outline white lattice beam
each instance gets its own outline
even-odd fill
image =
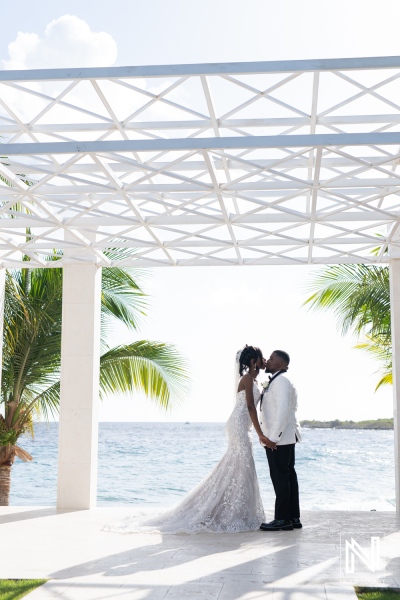
[[[400,160],[400,108],[394,88],[400,79],[400,57],[379,58],[114,68],[0,72],[0,157],[0,228],[0,265],[19,266],[24,253],[30,255],[29,267],[42,266],[54,248],[68,252],[68,262],[90,260],[103,267],[112,264],[155,266],[285,264],[312,264],[342,262],[385,262],[387,249],[400,224],[400,178],[396,170]],[[131,258],[122,252],[120,262],[107,258],[107,248],[136,249]],[[63,265],[67,259],[62,257],[50,266]],[[378,256],[370,252],[380,245]]]

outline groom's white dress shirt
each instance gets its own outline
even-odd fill
[[[301,441],[301,432],[300,425],[296,417],[297,405],[297,393],[295,388],[285,373],[281,373],[272,380],[268,388],[264,393],[261,405],[261,414],[260,425],[265,436],[278,445],[283,445],[292,444],[297,441]]]

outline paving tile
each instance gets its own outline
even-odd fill
[[[90,577],[92,578],[78,578],[66,584],[65,580],[47,582],[44,587],[60,600],[100,600],[108,598],[120,598],[127,597],[131,598],[128,593],[132,593],[132,598],[153,598],[157,600],[164,597],[170,587],[152,589],[147,586],[141,586],[129,584],[124,580],[112,579],[111,581],[100,578]]]
[[[380,577],[378,581],[373,579],[371,579],[368,584],[367,581],[362,581],[354,583],[354,585],[358,585],[361,587],[367,587],[369,586],[375,588],[398,588],[397,581],[390,577]]]
[[[283,563],[265,564],[255,564],[252,569],[252,574],[259,574],[264,575],[269,574],[273,574],[278,577],[283,577],[291,575],[298,573],[299,570],[296,562],[287,563]]]
[[[55,582],[51,580],[35,590],[35,597],[33,593],[29,594],[29,598],[41,598],[43,594],[43,598],[51,597],[51,598],[55,597],[60,598],[60,594],[66,591],[69,585],[64,582]]]
[[[329,579],[339,582],[341,573],[340,572],[340,566],[333,560],[328,561],[310,562],[307,564],[299,563],[296,575],[296,581],[303,584],[312,583],[323,582]]]
[[[235,565],[229,564],[218,564],[214,563],[210,565],[209,564],[211,573],[209,574],[216,573],[239,574],[243,574],[243,575],[252,573],[252,563],[247,563]]]
[[[331,585],[325,584],[326,596],[326,600],[357,600],[357,596],[353,586],[345,586]]]
[[[170,586],[161,586],[153,587],[149,586],[135,587],[131,585],[127,584],[120,587],[118,591],[120,595],[118,596],[118,600],[163,600],[170,589]]]
[[[258,574],[250,574],[232,573],[222,572],[209,575],[202,578],[201,581],[207,583],[221,583],[225,584],[246,583],[253,583],[259,585],[263,585],[270,582],[270,580],[262,575]]]
[[[32,592],[29,593],[29,598],[36,600],[43,598],[43,600],[50,598],[56,598],[61,590],[59,589],[55,589],[49,581],[37,588]]]
[[[398,554],[400,543],[400,518],[396,513],[340,512],[317,511],[303,514],[304,529],[294,532],[276,532],[272,536],[259,531],[242,534],[200,534],[195,536],[121,535],[100,531],[104,523],[117,521],[130,512],[127,508],[103,508],[90,511],[57,511],[53,508],[35,507],[0,507],[1,542],[10,550],[0,564],[0,578],[52,578],[51,582],[29,595],[34,600],[57,598],[61,600],[80,600],[71,596],[70,584],[74,583],[73,591],[85,600],[100,600],[105,592],[108,598],[147,600],[162,600],[167,595],[179,598],[185,597],[182,590],[191,597],[215,597],[213,585],[222,591],[225,586],[239,597],[261,599],[260,591],[267,590],[270,596],[272,588],[282,594],[284,590],[303,594],[310,593],[310,587],[329,584],[332,595],[340,583],[338,569],[339,531],[356,530],[367,535],[368,531],[375,530],[385,532],[385,557],[388,562],[383,585],[400,586],[400,560]],[[38,550],[39,535],[43,548]],[[22,537],[24,542],[22,548],[19,541]]]
[[[226,583],[224,584],[218,600],[272,600],[273,596],[273,588],[269,588],[262,584],[246,583],[239,583]]]
[[[113,581],[118,580],[120,585],[129,585],[141,587],[145,587],[150,585],[154,585],[166,587],[170,587],[173,585],[178,585],[182,584],[182,578],[171,574],[163,575],[161,571],[155,571],[150,578],[148,574],[139,573],[137,574],[110,578],[106,577],[106,582],[110,579]]]
[[[45,589],[42,585],[40,589],[38,588],[29,594],[29,600],[56,600],[56,599],[60,600],[60,596],[56,593],[50,589]]]
[[[326,594],[324,585],[316,585],[314,586],[302,586],[300,589],[299,586],[278,587],[274,587],[272,597],[271,595],[271,600],[311,600],[309,599],[318,600],[326,600]]]
[[[107,585],[98,581],[98,584],[82,585],[74,584],[61,591],[57,596],[58,600],[105,600],[111,598],[118,598],[122,597],[121,590],[121,585],[117,584]]]
[[[151,572],[156,571],[162,570],[166,567],[172,567],[176,565],[173,563],[169,563],[167,566],[164,560],[147,560],[145,561],[133,561],[130,563],[119,565],[113,566],[109,569],[105,570],[104,572],[106,576],[114,576],[147,572],[151,577]]]
[[[200,582],[196,584],[188,584],[172,586],[165,596],[165,600],[184,600],[188,599],[211,600],[219,599],[222,587],[222,584],[208,584]]]

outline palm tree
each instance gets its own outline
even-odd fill
[[[309,290],[314,293],[304,302],[314,309],[332,310],[336,317],[338,326],[342,334],[352,331],[359,336],[364,335],[364,340],[355,347],[367,351],[381,363],[380,376],[376,389],[383,385],[392,383],[391,337],[389,271],[388,267],[380,267],[373,265],[351,264],[331,266],[318,273],[309,286]]]
[[[0,403],[3,407],[4,416],[0,416],[0,505],[8,505],[12,464],[16,457],[26,461],[33,458],[18,445],[18,439],[25,431],[33,432],[33,422],[36,415],[47,417],[58,413],[60,385],[62,292],[62,270],[57,268],[11,270],[7,272],[4,317],[3,365]],[[126,393],[136,391],[143,392],[165,408],[169,407],[172,401],[179,402],[186,392],[188,380],[184,360],[174,346],[165,343],[143,340],[111,348],[107,345],[107,335],[115,321],[123,322],[130,330],[136,330],[145,307],[145,296],[137,282],[138,272],[116,268],[104,268],[102,275],[100,384],[101,397],[118,392]]]

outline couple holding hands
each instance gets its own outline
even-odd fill
[[[239,358],[239,375],[242,376],[238,386],[238,397],[242,394],[245,398],[250,417],[261,443],[265,448],[269,466],[270,475],[276,496],[274,520],[268,523],[262,523],[260,527],[263,531],[288,530],[302,527],[300,520],[299,493],[297,477],[295,469],[295,444],[301,440],[300,427],[296,417],[297,405],[297,394],[295,388],[286,374],[289,366],[290,359],[288,354],[281,350],[275,350],[268,360],[264,359],[260,349],[246,346],[242,351]],[[255,382],[260,369],[264,369],[269,374],[269,382],[262,384],[263,388],[261,395]],[[260,419],[258,419],[256,406],[259,402]]]
[[[235,406],[227,422],[228,448],[220,461],[204,479],[177,505],[169,510],[146,516],[129,516],[122,522],[105,526],[106,530],[124,533],[145,532],[159,532],[167,534],[210,532],[220,533],[249,531],[259,529],[266,531],[290,530],[301,528],[298,485],[295,467],[295,444],[301,440],[300,427],[296,417],[297,403],[296,391],[287,374],[290,359],[286,352],[276,349],[266,361],[260,349],[252,346],[246,346],[236,354],[237,393]],[[260,442],[265,448],[270,474],[276,497],[275,506],[275,519],[265,524],[265,517],[253,455],[252,442],[252,425],[258,435]],[[262,394],[256,382],[260,369],[270,374],[268,383],[264,384]]]

